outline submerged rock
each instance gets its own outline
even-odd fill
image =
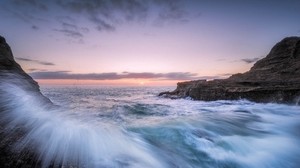
[[[248,72],[235,74],[226,79],[218,79],[210,81],[202,80],[179,82],[176,89],[170,92],[163,92],[158,95],[173,98],[179,98],[190,97],[195,100],[211,101],[220,100],[230,100],[247,99],[251,101],[258,102],[296,103],[298,103],[300,99],[300,37],[287,37],[275,45],[266,57],[256,62],[252,68]]]

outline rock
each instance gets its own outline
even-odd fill
[[[26,87],[27,87],[28,90],[39,92],[39,87],[36,81],[35,81],[27,74],[23,71],[19,64],[16,63],[13,57],[12,51],[4,38],[0,36],[0,77],[4,79],[5,78],[13,78],[16,76],[18,76],[25,82],[23,86]],[[6,81],[1,80],[2,83]]]
[[[7,126],[10,121],[6,121],[5,118],[13,107],[6,104],[11,101],[13,101],[6,96],[5,95],[7,87],[17,86],[38,97],[38,99],[46,105],[53,106],[50,100],[41,94],[39,87],[37,82],[32,79],[29,75],[24,72],[20,65],[15,62],[12,52],[9,46],[4,38],[0,36],[0,152],[0,167],[41,167],[40,163],[37,158],[34,151],[29,149],[25,149],[22,151],[16,151],[14,148],[14,144],[24,137],[27,133],[25,126],[19,125],[14,128],[10,128]]]
[[[47,103],[51,103],[51,101],[46,97],[41,94],[38,83],[35,81],[26,73],[24,71],[19,64],[15,62],[12,52],[9,45],[7,44],[5,39],[1,35],[0,37],[0,83],[1,85],[6,84],[11,84],[16,85],[23,88],[24,90],[28,91],[33,92]],[[19,80],[14,80],[17,79]]]
[[[173,98],[175,97],[179,98],[190,97],[195,100],[211,101],[220,100],[230,100],[247,99],[251,101],[258,102],[294,103],[299,102],[300,96],[300,37],[288,37],[277,43],[266,57],[256,62],[252,68],[247,72],[233,75],[226,79],[218,79],[210,81],[202,80],[179,82],[176,89],[171,92],[163,92],[158,95]]]

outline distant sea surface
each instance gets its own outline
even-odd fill
[[[216,168],[236,168],[240,167],[251,168],[296,168],[300,166],[300,107],[295,105],[267,104],[259,104],[244,100],[232,101],[216,101],[208,102],[185,99],[173,100],[156,96],[159,92],[174,89],[166,87],[113,87],[91,86],[42,86],[41,89],[44,95],[51,99],[55,104],[60,106],[65,110],[61,110],[64,120],[59,128],[64,131],[54,134],[53,139],[60,138],[57,143],[75,143],[71,149],[74,153],[82,151],[84,157],[88,156],[94,159],[96,167],[174,167],[187,168],[191,167]],[[64,123],[70,119],[77,122]],[[68,135],[70,139],[66,139],[65,135]],[[67,153],[65,157],[69,157]]]

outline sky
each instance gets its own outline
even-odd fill
[[[41,84],[88,84],[111,85],[174,85],[178,82],[187,80],[224,78],[236,73],[248,71],[256,61],[266,56],[274,45],[287,36],[300,36],[300,8],[300,0],[275,1],[271,0],[151,0],[54,0],[50,1],[40,0],[0,0],[0,35],[4,36],[11,47],[16,60],[23,68],[29,74]]]

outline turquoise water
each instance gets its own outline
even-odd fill
[[[45,167],[53,162],[76,165],[83,167],[129,167],[153,167],[188,168],[193,167],[204,168],[297,168],[300,164],[300,106],[273,104],[259,104],[244,100],[234,101],[215,101],[211,102],[195,101],[188,99],[180,99],[174,100],[158,97],[158,92],[175,89],[164,87],[111,87],[89,86],[42,86],[41,89],[45,96],[49,97],[59,107],[51,108],[41,105],[35,96],[15,87],[13,92],[15,96],[13,115],[10,119],[15,123],[20,122],[27,126],[30,133],[17,145],[21,148],[25,146],[33,146],[39,155]]]

